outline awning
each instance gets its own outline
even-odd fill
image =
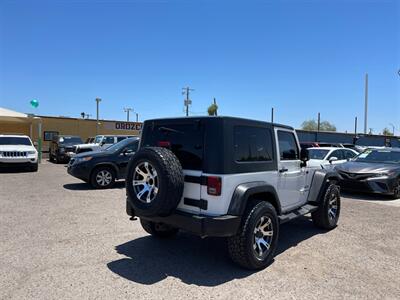
[[[0,121],[13,122],[31,122],[31,120],[27,114],[22,113],[14,111],[0,107]]]

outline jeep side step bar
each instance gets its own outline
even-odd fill
[[[317,210],[319,206],[308,204],[305,205],[287,214],[285,214],[278,216],[280,223],[281,224],[285,223],[299,217],[309,213],[311,213]]]

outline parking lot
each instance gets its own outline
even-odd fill
[[[183,233],[171,240],[158,240],[145,233],[138,222],[130,222],[125,212],[125,191],[123,183],[118,183],[115,188],[108,190],[94,190],[88,185],[66,174],[65,166],[44,162],[37,173],[0,173],[0,233],[1,237],[0,286],[0,299],[91,299],[95,298],[110,299],[161,299],[192,298],[218,299],[259,298],[341,298],[398,299],[400,295],[400,200],[393,200],[365,195],[344,195],[342,199],[342,210],[339,227],[327,233],[315,228],[307,217],[281,226],[279,246],[275,260],[267,269],[259,272],[251,272],[240,269],[229,260],[223,239],[202,239]]]

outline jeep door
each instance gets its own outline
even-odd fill
[[[305,168],[301,167],[300,154],[300,149],[296,134],[293,130],[282,128],[275,128],[276,146],[277,147],[278,169],[277,192],[284,212],[300,206],[306,202],[309,188],[306,184],[307,172]]]

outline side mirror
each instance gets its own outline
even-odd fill
[[[329,159],[329,163],[333,164],[331,163],[338,160],[338,158],[336,157],[332,157]]]
[[[305,167],[307,166],[307,162],[309,159],[309,152],[306,148],[302,148],[300,151],[300,157],[301,163],[301,167]]]
[[[301,148],[300,155],[300,160],[303,162],[307,162],[309,159],[309,153],[308,149],[303,148],[302,150]]]

